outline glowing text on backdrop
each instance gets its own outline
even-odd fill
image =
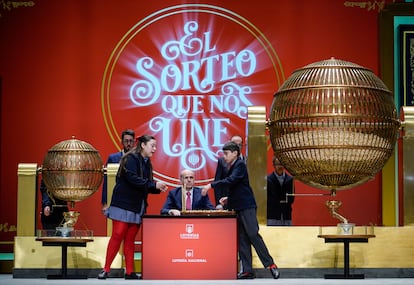
[[[213,176],[217,160],[223,144],[234,134],[244,135],[248,106],[257,105],[269,106],[281,80],[277,56],[261,32],[245,19],[232,12],[216,6],[194,4],[175,6],[153,14],[140,22],[123,37],[109,60],[105,74],[102,96],[104,114],[110,134],[118,145],[119,132],[124,128],[134,128],[138,135],[146,133],[154,135],[157,139],[158,149],[153,161],[157,178],[172,184],[177,184],[179,170],[185,168],[196,171],[197,181],[202,184]]]

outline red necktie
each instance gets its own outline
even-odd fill
[[[187,195],[186,200],[186,210],[190,210],[192,209],[191,196],[191,192],[187,192],[186,195]]]

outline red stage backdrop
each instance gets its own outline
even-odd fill
[[[177,184],[180,169],[189,168],[195,170],[198,186],[212,179],[221,147],[234,133],[246,136],[246,112],[249,105],[264,105],[269,110],[275,92],[292,71],[310,63],[333,57],[357,63],[371,69],[378,74],[378,14],[386,1],[311,0],[307,1],[269,0],[183,1],[164,0],[142,1],[119,0],[115,1],[82,0],[40,1],[0,1],[0,68],[1,122],[0,241],[12,241],[16,231],[17,163],[41,163],[48,149],[55,144],[72,136],[90,143],[99,151],[104,162],[109,154],[120,149],[120,132],[126,128],[133,128],[138,135],[146,133],[154,135],[158,142],[158,149],[153,159],[156,178],[166,181],[172,187]],[[381,224],[381,182],[378,178],[355,189],[340,192],[337,198],[343,201],[341,211],[349,220],[358,224]],[[332,225],[337,223],[326,210],[323,197],[297,197],[294,206],[293,221],[295,225]],[[76,209],[82,212],[80,225],[85,225],[99,235],[106,235],[106,222],[100,211],[100,190],[91,197],[76,204]],[[166,195],[150,195],[148,213],[158,214]],[[296,190],[301,193],[321,193],[321,191],[297,183]],[[272,151],[269,145],[269,173]]]

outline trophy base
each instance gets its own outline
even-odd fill
[[[93,237],[93,231],[91,230],[77,230],[71,227],[58,227],[54,230],[37,230],[37,237],[40,238],[59,238],[84,239],[88,239]]]
[[[338,223],[337,226],[337,233],[341,235],[353,235],[354,231],[354,228],[355,224],[353,223]]]
[[[71,232],[73,231],[73,227],[56,227],[56,234],[57,232],[58,236],[65,237],[71,237]]]

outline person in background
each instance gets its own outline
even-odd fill
[[[59,227],[62,222],[64,217],[63,213],[68,211],[67,202],[59,199],[55,197],[47,191],[46,186],[42,178],[40,185],[40,189],[42,196],[42,207],[41,218],[42,228],[45,230],[54,230]]]
[[[218,160],[215,174],[214,181],[216,181],[224,179],[227,175],[228,168],[226,163],[223,157],[220,157]],[[222,206],[219,202],[220,198],[228,196],[228,190],[229,189],[224,186],[216,186],[216,188],[214,188],[214,194],[216,206],[217,209],[223,209],[223,205]],[[235,136],[232,136],[230,141],[231,141],[235,143],[239,146],[240,150],[243,148],[243,141],[242,137],[238,135],[233,135]],[[243,161],[246,161],[245,155],[244,157],[241,151],[240,152],[240,156]],[[225,208],[227,206],[225,205],[224,205]]]
[[[185,194],[184,198],[186,202],[189,201],[186,206],[186,210],[214,210],[215,208],[211,202],[208,195],[202,196],[200,187],[194,187],[194,172],[190,170],[186,169],[181,172],[180,176],[181,186],[173,189],[169,192],[166,201],[161,210],[161,214],[167,215],[180,216],[181,214],[183,197],[182,196],[182,190],[185,186]]]
[[[219,186],[226,186],[229,190],[229,196],[220,198],[220,202],[223,206],[226,202],[229,210],[235,210],[237,217],[238,245],[238,252],[241,260],[243,271],[238,274],[237,279],[251,279],[255,278],[252,266],[252,250],[251,246],[255,247],[256,252],[264,267],[269,269],[274,279],[278,279],[280,275],[279,270],[269,252],[259,232],[259,227],[256,214],[257,206],[252,188],[249,183],[247,168],[246,164],[240,157],[240,148],[235,142],[228,142],[223,147],[224,159],[229,167],[227,177],[202,187],[202,194],[206,196],[210,189]]]
[[[293,178],[287,174],[284,167],[275,156],[272,161],[273,165],[274,171],[267,176],[267,226],[292,226],[292,205],[294,201],[294,195],[290,195],[294,193],[294,187]]]
[[[105,211],[106,216],[112,220],[112,234],[108,243],[104,268],[98,275],[98,279],[106,279],[109,275],[110,271],[110,267],[123,241],[125,261],[125,279],[140,279],[141,277],[134,272],[134,259],[135,237],[139,230],[142,219],[148,205],[147,199],[149,193],[157,194],[167,191],[168,188],[164,182],[154,181],[152,164],[150,159],[156,151],[156,140],[153,136],[147,135],[143,135],[138,138],[136,147],[127,152],[121,159],[119,169],[116,177],[116,181],[110,205]]]
[[[108,157],[106,164],[107,165],[110,163],[119,163],[123,155],[133,148],[135,144],[135,132],[131,129],[125,129],[121,134],[121,141],[123,148],[121,151],[114,153],[110,154]],[[102,197],[101,199],[102,209],[103,213],[107,208],[108,207],[107,202],[107,176],[105,175],[104,177],[102,189]]]

